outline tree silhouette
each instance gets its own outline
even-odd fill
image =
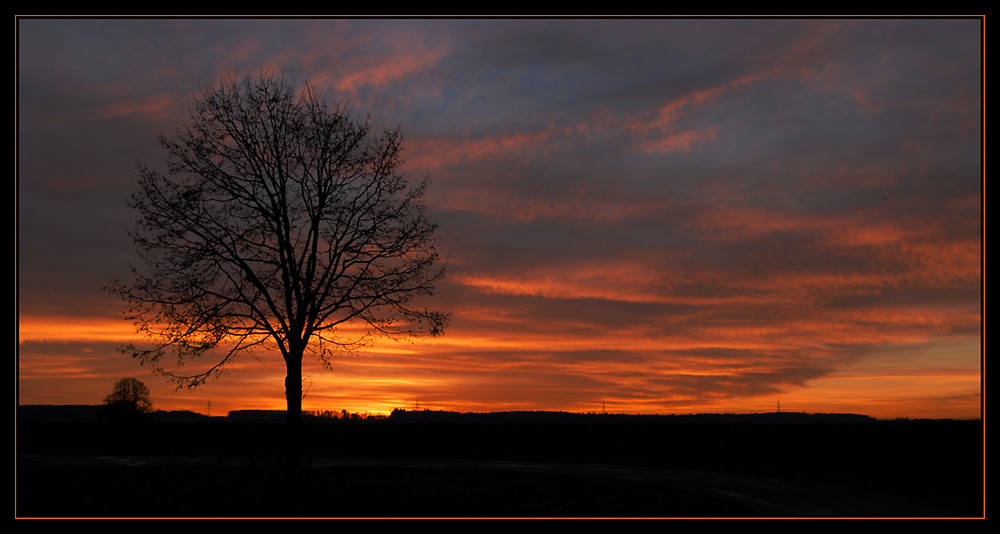
[[[109,420],[127,420],[136,418],[153,410],[148,387],[140,380],[131,377],[120,379],[115,383],[111,393],[104,398],[104,417]]]
[[[427,218],[423,201],[428,179],[413,185],[400,170],[402,137],[398,128],[375,132],[369,119],[353,120],[341,105],[331,110],[307,83],[300,88],[282,76],[264,75],[224,79],[195,98],[189,123],[171,137],[160,137],[167,156],[167,174],[139,165],[138,189],[129,202],[139,219],[131,234],[146,265],[132,268],[132,278],[110,285],[126,302],[125,314],[154,344],[150,347],[126,346],[124,351],[185,387],[195,387],[227,370],[239,353],[258,357],[264,352],[278,350],[286,365],[285,390],[289,423],[302,422],[302,358],[309,353],[329,368],[334,352],[359,350],[380,334],[395,338],[441,333],[448,316],[418,305],[443,275],[435,239],[436,225]],[[196,372],[181,374],[180,366],[207,355],[210,362]],[[163,364],[167,353],[176,355],[172,369]]]

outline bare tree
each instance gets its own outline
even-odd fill
[[[375,336],[405,337],[441,333],[448,316],[418,305],[443,275],[435,239],[436,225],[427,218],[423,201],[428,179],[412,185],[400,170],[402,138],[399,129],[373,130],[370,119],[352,120],[343,107],[329,108],[307,83],[301,88],[281,76],[261,75],[229,79],[203,91],[192,107],[190,122],[171,137],[160,137],[168,158],[166,175],[141,165],[138,172],[139,189],[129,201],[139,220],[131,233],[145,264],[127,281],[116,281],[111,286],[126,301],[126,316],[155,343],[152,347],[127,346],[124,351],[184,386],[194,387],[223,372],[239,354],[259,355],[277,349],[285,361],[288,422],[301,422],[303,356],[310,353],[329,368],[334,352],[359,350]],[[211,362],[197,372],[181,374],[179,366],[207,354]],[[169,370],[165,363],[167,353],[177,356]]]
[[[123,378],[116,382],[111,393],[104,398],[104,404],[108,406],[131,412],[146,413],[152,410],[152,403],[150,399],[150,392],[147,386],[141,381],[135,378]]]

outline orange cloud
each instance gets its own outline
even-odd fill
[[[678,200],[671,198],[662,198],[656,195],[637,196],[622,188],[613,189],[590,186],[568,186],[552,194],[518,191],[515,186],[492,184],[473,185],[454,182],[435,190],[434,204],[437,209],[473,212],[501,221],[527,223],[535,221],[570,221],[612,224],[660,214],[668,214],[683,207]]]
[[[29,342],[65,342],[69,341],[84,342],[124,342],[138,338],[131,324],[120,319],[74,317],[70,316],[51,317],[30,316],[18,316],[18,344]]]
[[[684,222],[688,227],[704,232],[702,238],[717,238],[737,240],[755,236],[765,236],[775,232],[792,230],[809,231],[827,226],[828,221],[815,214],[785,212],[773,209],[755,207],[718,205],[704,207],[691,213],[691,216]]]

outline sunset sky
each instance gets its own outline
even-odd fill
[[[445,336],[406,343],[380,342],[361,355],[337,358],[332,371],[306,360],[303,409],[387,413],[394,408],[466,411],[542,410],[675,413],[775,411],[850,412],[882,417],[979,417],[981,402],[983,298],[983,22],[982,18],[592,18],[526,19],[24,18],[16,21],[16,215],[17,401],[21,404],[98,404],[120,377],[135,376],[150,386],[154,408],[225,415],[231,409],[284,408],[281,356],[241,360],[231,373],[194,391],[181,391],[115,349],[135,336],[116,298],[101,289],[138,259],[126,231],[134,218],[125,201],[135,187],[136,164],[163,165],[157,138],[180,127],[198,90],[225,74],[277,70],[382,125],[403,128],[406,172],[432,180],[427,200],[447,263],[447,276],[432,304],[453,315]]]

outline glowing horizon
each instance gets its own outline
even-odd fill
[[[380,341],[357,355],[338,359],[332,372],[307,359],[304,369],[307,380],[303,410],[387,414],[396,409],[424,409],[467,412],[532,411],[599,412],[634,414],[746,413],[771,412],[779,401],[785,410],[812,413],[851,412],[879,418],[946,418],[969,419],[980,417],[980,367],[955,365],[930,372],[920,367],[920,359],[883,356],[883,367],[873,367],[871,361],[810,380],[808,384],[782,391],[726,397],[680,395],[648,401],[614,394],[614,388],[593,388],[593,393],[565,402],[508,399],[502,400],[476,399],[487,388],[496,399],[499,395],[488,377],[495,373],[510,374],[523,383],[535,381],[528,377],[571,376],[640,376],[650,371],[646,362],[590,362],[589,366],[554,363],[543,356],[584,348],[598,350],[602,345],[578,340],[553,341],[541,348],[533,339],[500,341],[459,334],[408,342]],[[120,374],[141,378],[152,390],[155,409],[221,414],[234,410],[252,409],[285,410],[283,389],[284,367],[279,354],[263,355],[261,362],[243,357],[226,376],[192,391],[173,391],[173,386],[120,355]],[[80,374],[90,367],[87,360],[107,358],[87,345],[95,344],[109,350],[122,341],[142,341],[142,337],[121,335],[130,328],[122,320],[106,319],[100,323],[22,320],[19,344],[62,345],[80,344]],[[738,357],[727,362],[690,356],[671,360],[661,372],[683,374],[689,380],[728,376],[741,367],[754,373],[766,368]],[[47,359],[38,348],[28,360],[22,355],[20,381],[45,383],[75,368],[62,354]],[[89,376],[91,397],[72,402],[60,401],[60,397],[30,396],[31,392],[21,387],[21,404],[97,404],[118,375]],[[487,352],[515,350],[526,354],[496,370],[489,360],[475,354],[485,348]],[[978,352],[979,346],[952,347],[955,354]],[[621,378],[613,383],[620,388],[637,387]],[[246,389],[268,393],[247,398]],[[920,355],[942,361],[940,354]],[[618,346],[616,339],[608,339],[606,346]],[[700,348],[689,343],[677,350]],[[461,373],[451,369],[458,360]],[[544,383],[530,386],[544,391]],[[58,329],[46,329],[46,325],[59,325]]]

